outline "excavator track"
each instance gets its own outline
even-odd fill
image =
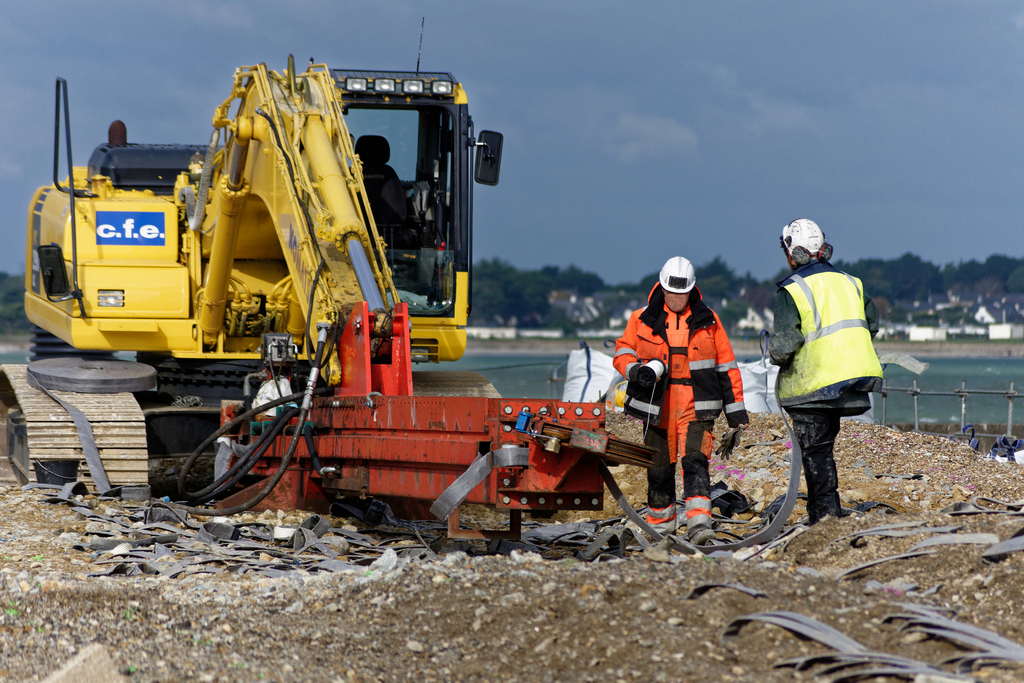
[[[26,377],[26,365],[0,365],[0,402],[7,424],[8,457],[17,478],[23,483],[35,480],[31,462],[79,460],[79,479],[92,487],[92,479],[88,473],[78,433],[70,415],[43,392],[28,385]],[[110,485],[143,484],[148,483],[148,455],[144,414],[132,393],[94,394],[53,391],[60,399],[78,408],[89,420]]]
[[[496,398],[502,398],[488,379],[478,372],[466,371],[421,371],[412,373],[413,377],[414,396],[455,396]]]

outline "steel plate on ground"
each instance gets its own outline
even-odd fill
[[[70,391],[80,393],[118,393],[144,391],[155,387],[157,374],[155,369],[148,365],[130,361],[76,358],[52,358],[33,362],[28,365],[27,373],[30,386],[34,382],[50,390]]]

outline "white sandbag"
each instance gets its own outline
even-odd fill
[[[617,374],[612,364],[612,357],[585,346],[583,348],[570,352],[567,364],[566,377],[563,393],[562,400],[570,402],[599,402],[605,394],[613,378]]]
[[[748,413],[779,413],[779,408],[774,395],[775,384],[779,369],[776,365],[772,365],[766,358],[755,362],[738,363],[742,381],[745,407]]]
[[[748,413],[779,413],[779,407],[775,399],[774,390],[779,368],[765,359],[760,361],[745,363],[738,363],[743,385],[745,407]],[[873,423],[873,409],[874,401],[873,394],[868,394],[872,407],[866,412],[861,415],[841,418],[845,420],[854,420],[867,423]]]

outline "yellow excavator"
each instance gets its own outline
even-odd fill
[[[135,352],[137,361],[155,369],[156,390],[141,394],[150,456],[186,453],[218,424],[221,399],[236,399],[248,390],[246,377],[260,370],[267,357],[292,359],[301,372],[309,372],[319,324],[339,331],[357,301],[388,312],[405,303],[411,325],[410,350],[412,362],[455,361],[466,347],[465,325],[471,304],[472,181],[494,186],[498,181],[503,136],[487,130],[475,135],[463,86],[449,73],[339,70],[312,64],[300,74],[291,58],[282,74],[261,65],[236,68],[230,94],[215,111],[209,145],[129,143],[123,123],[112,124],[108,141],[95,149],[86,167],[72,166],[67,83],[57,80],[54,183],[35,192],[28,215],[25,309],[35,327],[31,359]],[[340,360],[334,355],[321,373],[331,386],[341,382]],[[62,106],[69,178],[60,180]]]
[[[300,74],[291,58],[283,74],[259,65],[236,69],[230,94],[213,113],[213,133],[207,146],[130,144],[124,124],[115,122],[85,168],[72,165],[66,83],[57,81],[54,183],[37,191],[29,211],[25,308],[38,329],[29,366],[0,366],[0,402],[7,413],[9,455],[26,478],[30,460],[45,468],[84,456],[97,491],[145,479],[147,458],[191,453],[178,478],[178,496],[198,506],[216,500],[223,515],[263,506],[327,511],[337,497],[383,497],[417,504],[449,523],[450,537],[518,536],[522,512],[601,509],[605,461],[652,465],[650,449],[617,440],[604,431],[604,404],[502,398],[476,373],[413,373],[413,363],[459,359],[466,347],[465,326],[471,303],[472,183],[498,184],[503,136],[473,129],[464,89],[449,73],[339,71],[312,64]],[[509,510],[510,528],[487,533],[459,528],[459,506],[466,501]],[[218,439],[214,482],[198,492],[186,490],[186,471]],[[59,179],[61,111],[69,177]],[[101,356],[134,351],[135,361]]]

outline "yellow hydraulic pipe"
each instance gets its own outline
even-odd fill
[[[205,345],[213,345],[223,327],[228,287],[232,270],[239,229],[239,217],[241,206],[249,192],[249,186],[242,176],[248,148],[248,140],[238,141],[237,136],[232,150],[228,174],[222,177],[220,185],[221,200],[216,230],[214,232],[205,284],[199,312],[199,325]]]
[[[333,230],[339,235],[354,231],[361,235],[366,232],[349,192],[345,176],[338,162],[334,146],[321,118],[317,115],[312,115],[307,118],[306,124],[303,129],[303,143],[316,181],[319,185],[320,194],[334,219]]]

